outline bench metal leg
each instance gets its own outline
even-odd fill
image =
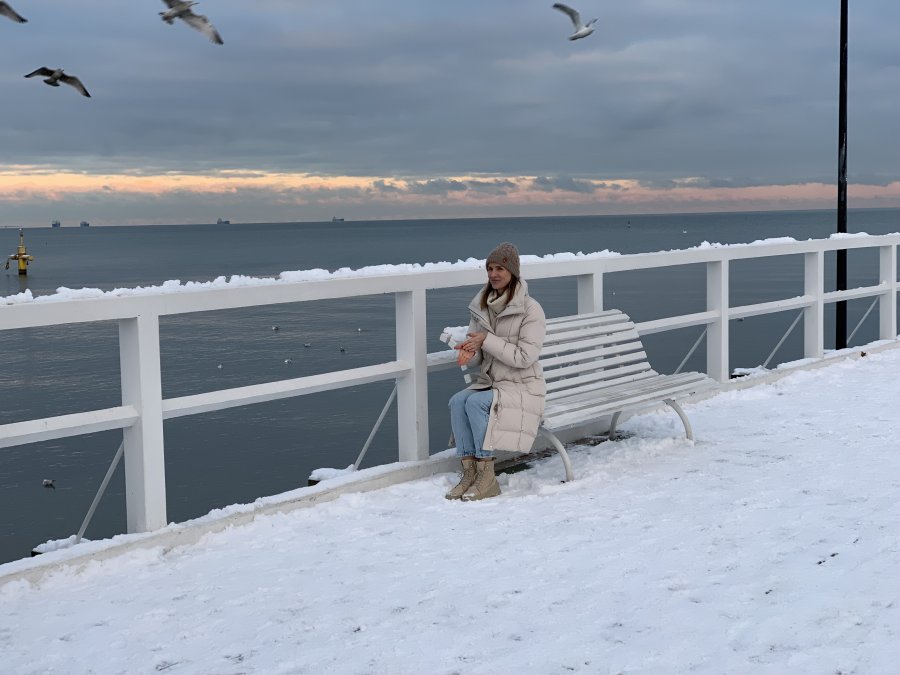
[[[563,445],[553,433],[543,427],[539,427],[539,432],[544,434],[549,439],[561,458],[563,462],[565,470],[565,481],[569,482],[574,480],[574,475],[571,466],[570,460],[566,451]]]
[[[687,439],[692,440],[694,439],[692,429],[689,421],[681,406],[673,399],[665,399],[664,402],[674,410],[678,414],[682,421],[685,429]]]
[[[612,417],[608,431],[607,438],[609,440],[615,440],[616,427],[622,411],[617,411]]]

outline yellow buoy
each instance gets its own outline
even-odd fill
[[[19,242],[16,253],[14,255],[10,255],[6,263],[6,269],[9,269],[10,265],[9,261],[14,260],[18,262],[18,275],[27,275],[27,267],[35,258],[27,253],[24,241],[24,229],[20,228],[19,231]]]

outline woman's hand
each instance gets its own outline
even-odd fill
[[[466,340],[455,347],[458,351],[457,364],[461,366],[466,365],[476,354],[481,348],[486,337],[486,333],[469,333]]]
[[[465,366],[475,355],[475,351],[469,351],[463,348],[463,345],[458,345],[454,348],[458,350],[457,361],[458,366]]]
[[[468,339],[462,343],[462,347],[474,353],[481,349],[484,342],[487,336],[487,333],[469,333],[467,336]]]

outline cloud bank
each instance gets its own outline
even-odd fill
[[[567,42],[568,21],[542,0],[436,3],[396,0],[390,13],[370,2],[313,3],[258,0],[252,6],[227,0],[202,0],[198,8],[216,24],[226,43],[216,47],[185,26],[163,24],[153,4],[49,0],[27,7],[28,24],[0,23],[4,124],[0,132],[0,225],[39,224],[55,218],[109,222],[207,222],[220,214],[238,220],[314,220],[339,215],[373,218],[767,208],[828,207],[835,200],[838,40],[838,8],[814,0],[743,2],[736,0],[644,0],[600,7],[597,33],[576,43]],[[896,183],[900,180],[900,78],[895,45],[900,6],[891,0],[874,0],[851,8],[849,163],[852,206],[899,205]],[[21,76],[43,64],[79,75],[94,97],[89,100]]]

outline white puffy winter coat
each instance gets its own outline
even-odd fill
[[[520,279],[515,294],[505,308],[497,315],[495,329],[491,328],[488,311],[480,306],[480,291],[469,304],[471,316],[469,332],[486,332],[487,336],[480,351],[469,365],[474,367],[480,364],[480,373],[469,389],[493,389],[494,395],[484,442],[484,449],[528,452],[531,448],[543,414],[546,389],[542,368],[538,360],[546,332],[545,315],[539,303],[529,296],[526,282]]]

